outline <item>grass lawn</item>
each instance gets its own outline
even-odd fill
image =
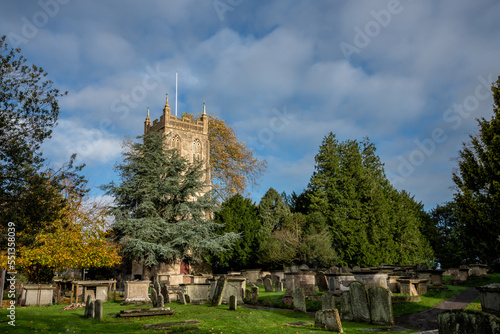
[[[314,328],[314,318],[307,315],[289,310],[273,308],[246,309],[240,306],[237,311],[229,311],[228,306],[211,307],[207,304],[203,305],[182,305],[176,302],[167,305],[176,312],[173,316],[161,316],[123,319],[114,317],[120,310],[134,308],[133,306],[122,306],[117,302],[109,301],[104,304],[104,317],[103,322],[83,318],[84,308],[63,311],[64,305],[56,305],[45,307],[16,307],[16,327],[8,326],[7,309],[0,310],[0,332],[5,333],[113,333],[158,333],[157,331],[141,329],[143,325],[147,324],[193,320],[199,320],[200,324],[179,325],[170,329],[158,331],[164,333],[302,333],[328,333],[328,332]],[[344,333],[367,333],[360,329],[380,327],[371,325],[343,322]],[[287,324],[299,323],[301,325],[287,325]]]

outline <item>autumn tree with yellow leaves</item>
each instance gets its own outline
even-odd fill
[[[234,130],[223,120],[209,114],[209,125],[208,136],[210,144],[210,159],[209,163],[211,168],[212,182],[212,190],[224,201],[237,193],[244,194],[248,186],[253,187],[257,186],[260,179],[264,173],[267,167],[267,161],[261,161],[254,156],[254,151],[248,148],[244,142],[238,140]],[[183,116],[195,121],[195,116],[185,112]]]

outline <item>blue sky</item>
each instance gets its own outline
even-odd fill
[[[286,0],[252,1],[248,0],[88,1],[67,0],[11,1],[0,2],[0,35],[6,35],[11,46],[20,47],[28,60],[44,68],[57,87],[70,93],[60,100],[61,113],[52,138],[44,144],[44,155],[55,165],[68,161],[71,153],[78,153],[79,162],[86,164],[85,173],[93,189],[92,197],[103,195],[97,187],[117,178],[112,166],[121,159],[121,143],[125,135],[134,137],[142,134],[147,107],[155,120],[161,115],[166,93],[170,95],[170,105],[174,110],[175,72],[179,75],[178,112],[201,112],[204,101],[208,112],[225,120],[258,156],[268,162],[268,169],[259,189],[250,189],[252,199],[258,201],[269,187],[288,192],[304,190],[314,169],[314,157],[324,136],[331,131],[341,140],[368,137],[374,142],[389,179],[399,189],[405,189],[429,209],[452,198],[452,173],[461,143],[478,130],[476,118],[492,116],[491,84],[500,74],[500,3],[493,1],[444,0],[440,1],[387,0],[383,1],[294,1]]]

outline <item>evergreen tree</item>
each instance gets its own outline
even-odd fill
[[[115,205],[112,211],[115,218],[113,229],[125,255],[136,260],[144,260],[145,265],[150,266],[162,262],[190,259],[196,260],[206,252],[218,253],[227,249],[238,236],[234,233],[216,234],[215,230],[221,226],[208,218],[214,210],[214,201],[210,193],[200,196],[206,189],[206,185],[202,182],[204,174],[201,161],[191,164],[179,155],[177,149],[165,149],[163,134],[153,132],[140,138],[143,142],[133,143],[124,154],[124,162],[116,167],[122,181],[118,185],[113,182],[102,188],[115,198]]]
[[[222,204],[221,209],[215,213],[214,221],[225,226],[219,229],[219,233],[223,233],[232,232],[240,234],[241,238],[235,241],[233,245],[226,251],[210,257],[210,261],[217,272],[227,269],[235,270],[239,270],[256,266],[258,245],[257,240],[257,236],[260,226],[260,222],[258,216],[257,206],[249,199],[244,197],[240,194],[236,194]]]
[[[500,75],[497,81],[492,86],[494,105],[492,120],[478,119],[479,129],[478,135],[470,135],[470,143],[464,143],[458,159],[458,169],[453,175],[453,180],[456,186],[456,192],[454,196],[455,204],[455,213],[459,222],[460,233],[463,237],[463,243],[471,256],[471,260],[489,264],[499,264],[500,242]]]
[[[436,236],[430,240],[436,255],[436,262],[440,264],[442,269],[458,267],[469,260],[467,249],[464,246],[462,240],[463,237],[460,233],[458,221],[454,211],[455,202],[448,202],[443,205],[439,205],[430,212],[431,221],[432,221],[437,230]]]
[[[392,187],[387,179],[379,158],[375,153],[375,146],[367,138],[360,143],[356,140],[338,141],[332,132],[325,137],[315,158],[316,166],[308,187],[309,204],[309,212],[317,211],[323,213],[332,230],[334,247],[344,264],[364,266],[372,266],[384,263],[392,263],[396,264],[421,262],[432,258],[432,252],[427,242],[420,232],[422,205],[416,202],[404,192],[398,192]]]

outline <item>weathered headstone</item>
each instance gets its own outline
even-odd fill
[[[293,295],[293,302],[294,310],[300,312],[306,313],[306,304],[304,290],[300,287],[295,287],[295,289]]]
[[[191,303],[191,299],[190,295],[186,294],[184,294],[186,304],[190,304]]]
[[[178,292],[178,299],[181,304],[186,304],[186,300],[185,295],[183,292]]]
[[[368,295],[366,286],[363,282],[359,282],[355,281],[350,284],[349,288],[351,288],[349,292],[351,296],[351,306],[353,317],[353,321],[358,322],[370,322],[370,309]]]
[[[84,317],[87,318],[91,318],[91,314],[92,314],[90,310],[92,299],[93,298],[89,295],[88,294],[86,301],[84,313]],[[93,303],[92,306],[93,308]]]
[[[283,290],[283,282],[279,281],[276,281],[275,286],[275,292],[282,292]]]
[[[349,291],[345,291],[341,294],[340,299],[340,306],[342,318],[343,321],[353,321],[353,315],[351,301],[351,295]]]
[[[171,303],[168,289],[168,285],[167,285],[163,283],[162,282],[160,290],[162,295],[164,299],[164,303]]]
[[[325,293],[321,296],[322,306],[322,310],[334,309],[335,307],[335,299],[333,295],[329,293]]]
[[[88,309],[87,318],[94,318],[95,316],[95,303],[92,299],[88,304]]]
[[[237,297],[235,295],[231,295],[229,299],[229,310],[236,310],[237,308]]]
[[[320,292],[325,292],[329,290],[328,283],[324,272],[317,272],[315,276],[315,282]]]
[[[159,294],[158,296],[157,305],[158,308],[163,308],[164,306],[164,300],[163,295]]]
[[[252,303],[256,303],[258,302],[259,292],[259,287],[255,285],[252,285],[251,290],[251,301]]]
[[[263,282],[265,289],[266,292],[273,292],[272,280],[270,278],[266,277],[263,281]]]
[[[97,299],[95,302],[95,305],[94,318],[100,321],[104,320],[103,319],[103,302],[101,299]]]
[[[305,264],[300,265],[298,268],[300,271],[309,271],[309,267]]]
[[[246,301],[250,301],[251,299],[251,290],[247,289],[245,291],[245,299]]]
[[[391,299],[390,291],[381,287],[373,287],[368,290],[369,303],[370,305],[370,310],[371,322],[378,325],[390,326],[394,326],[394,318]]]
[[[256,281],[257,286],[263,286],[264,282],[263,284],[263,280],[264,279],[261,278],[257,279],[257,283]]]
[[[314,327],[323,329],[325,328],[324,317],[323,310],[322,310],[315,312],[315,320]]]
[[[331,309],[327,310],[323,310],[324,321],[326,329],[326,330],[341,333],[343,333],[343,330],[338,311],[337,309]]]
[[[158,294],[155,288],[152,288],[151,293],[151,298],[150,296],[153,306],[153,307],[157,307],[157,304]]]
[[[211,300],[211,304],[212,306],[216,306],[221,305],[224,291],[227,281],[227,277],[225,276],[221,276],[217,281],[216,288],[215,286],[215,291]]]

